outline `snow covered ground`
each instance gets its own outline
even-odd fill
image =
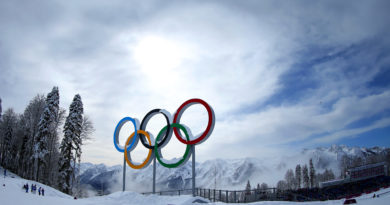
[[[71,196],[62,193],[50,187],[33,181],[23,179],[11,174],[6,177],[1,176],[0,181],[0,205],[21,205],[25,204],[32,205],[36,204],[39,205],[92,205],[119,205],[123,204],[138,205],[149,205],[153,204],[160,205],[187,205],[192,204],[193,201],[200,197],[182,196],[162,196],[152,195],[146,196],[133,192],[118,192],[105,196],[87,198],[74,200]],[[374,193],[378,194],[385,193],[378,198],[372,198],[373,193],[356,198],[358,204],[369,205],[385,205],[389,204],[390,196],[390,188],[386,189],[382,189]],[[314,202],[280,202],[276,201],[268,202],[259,202],[251,203],[251,205],[293,205],[297,204],[304,205],[336,205],[343,204],[344,200],[334,200],[336,201]],[[37,184],[37,188],[42,187],[45,189],[45,196],[39,196],[38,194],[26,193],[22,188],[25,183],[32,184]],[[219,202],[209,204],[225,204],[220,202]]]

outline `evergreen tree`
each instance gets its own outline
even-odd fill
[[[73,101],[69,109],[69,114],[66,120],[64,127],[64,137],[60,147],[59,173],[59,181],[61,190],[66,193],[71,194],[72,188],[71,183],[75,178],[74,172],[76,164],[76,160],[81,158],[81,152],[82,138],[81,138],[83,118],[83,106],[80,95],[78,93],[73,99]],[[75,150],[73,155],[72,150]]]
[[[304,188],[309,188],[309,183],[310,185],[309,180],[308,168],[306,164],[305,164],[302,169],[302,175]]]
[[[41,181],[40,180],[41,175],[45,175],[42,180],[47,183],[47,178],[48,178],[46,170],[49,165],[50,149],[49,144],[54,134],[53,131],[55,124],[55,120],[57,119],[59,107],[59,98],[58,87],[53,87],[52,91],[47,95],[45,107],[38,126],[38,131],[36,141],[34,147],[34,157],[36,160],[36,164],[37,168],[36,177],[35,177],[37,181]]]
[[[72,153],[72,147],[73,149],[71,135],[67,134],[65,134],[60,146],[59,168],[59,172],[58,185],[59,189],[65,193],[70,194],[71,194],[71,177],[74,171],[73,167],[71,165],[71,161],[72,163],[74,157]]]
[[[309,167],[310,171],[309,175],[310,177],[310,187],[313,188],[315,187],[315,175],[316,177],[315,170],[313,164],[312,159],[310,159],[309,163],[310,169]]]
[[[59,94],[58,87],[53,87],[51,94],[47,101],[48,107],[50,109],[51,117],[51,122],[49,128],[49,132],[47,145],[48,149],[48,154],[46,158],[47,164],[46,168],[44,171],[44,175],[47,179],[50,185],[53,185],[52,181],[56,180],[57,177],[54,177],[55,172],[52,170],[58,170],[59,145],[59,140],[58,129],[64,117],[66,111],[64,109],[60,109],[59,104]]]
[[[81,97],[78,93],[74,98],[69,112],[71,113],[75,113],[72,115],[71,121],[73,122],[73,127],[74,129],[72,139],[75,151],[75,157],[73,162],[74,170],[76,170],[76,166],[80,164],[81,156],[82,153],[81,146],[83,142],[82,140],[83,126],[83,105],[81,99]],[[73,172],[72,181],[72,183],[75,182],[75,172]]]
[[[39,129],[35,143],[34,148],[34,155],[36,167],[35,178],[36,181],[39,181],[40,173],[40,168],[47,165],[47,163],[45,160],[45,158],[48,153],[48,149],[47,145],[48,141],[49,129],[48,125],[50,122],[50,112],[49,110],[46,106],[43,114],[39,123]]]
[[[302,188],[301,187],[302,176],[301,167],[299,163],[296,167],[295,172],[295,176],[296,188],[298,189]]]
[[[248,181],[245,189],[244,202],[248,202],[251,201],[251,186],[249,180]]]
[[[246,194],[250,194],[251,192],[251,186],[249,181],[248,179],[247,184],[245,190]]]

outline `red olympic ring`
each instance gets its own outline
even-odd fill
[[[179,141],[185,144],[189,145],[193,145],[201,143],[207,139],[213,131],[215,122],[215,115],[213,110],[206,102],[201,99],[195,99],[197,98],[188,100],[181,105],[175,113],[173,123],[177,123],[180,124],[180,119],[184,111],[189,107],[194,104],[199,104],[203,105],[206,109],[208,113],[208,124],[205,130],[200,137],[197,138],[193,140],[188,141],[181,136],[180,133],[176,127],[173,128],[175,135]]]

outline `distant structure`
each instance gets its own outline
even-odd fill
[[[379,162],[381,163],[370,164],[356,167],[348,169],[346,173],[346,177],[343,179],[329,181],[323,182],[320,183],[320,188],[343,184],[367,179],[372,178],[379,176],[388,176],[388,164],[385,162]]]
[[[2,108],[1,103],[2,101],[0,97],[0,118],[1,120],[2,112]]]
[[[388,166],[386,162],[380,162],[382,163],[370,164],[366,165],[349,169],[347,175],[350,181],[362,180],[378,176],[382,176],[383,175],[387,176],[388,174]]]

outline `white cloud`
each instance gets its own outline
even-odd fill
[[[301,53],[311,47],[325,48],[337,53],[374,37],[381,37],[390,23],[381,19],[388,13],[382,2],[367,3],[329,2],[324,3],[268,2],[247,2],[239,4],[235,1],[217,2],[165,2],[143,3],[126,1],[115,3],[96,2],[92,5],[87,3],[50,3],[21,7],[9,3],[0,9],[0,22],[6,30],[0,30],[0,54],[7,53],[1,63],[0,78],[4,83],[0,89],[4,107],[14,107],[21,113],[29,100],[37,93],[47,93],[53,85],[59,85],[62,107],[67,108],[75,93],[81,93],[86,113],[90,116],[96,127],[95,140],[85,147],[84,160],[118,165],[122,160],[112,144],[112,136],[116,123],[126,115],[141,119],[152,108],[163,108],[173,113],[185,100],[195,97],[202,98],[214,107],[217,120],[214,133],[207,142],[198,147],[201,160],[212,158],[208,153],[213,151],[212,147],[220,148],[216,157],[253,156],[283,151],[283,143],[310,139],[312,135],[328,132],[328,137],[311,142],[327,142],[347,137],[350,130],[343,131],[350,123],[379,113],[388,108],[389,93],[383,91],[372,93],[365,85],[378,73],[383,62],[372,63],[365,68],[359,67],[364,62],[375,62],[378,52],[367,53],[359,51],[353,61],[342,57],[313,65],[314,73],[312,77],[320,85],[295,103],[266,104],[269,99],[287,86],[283,81],[284,76],[302,61],[309,61],[312,56],[302,59]],[[196,131],[202,130],[203,122],[196,123],[204,118],[196,113],[201,109],[187,113],[187,120]],[[352,76],[344,75],[341,71],[349,66],[356,66]],[[380,126],[371,126],[352,130],[355,135]],[[182,151],[173,151],[178,145],[167,152],[168,157],[179,157]],[[251,142],[250,148],[246,149],[240,141]],[[14,13],[21,13],[19,18],[11,18]],[[331,104],[330,108],[325,109],[323,104]],[[260,109],[249,110],[253,106]]]

